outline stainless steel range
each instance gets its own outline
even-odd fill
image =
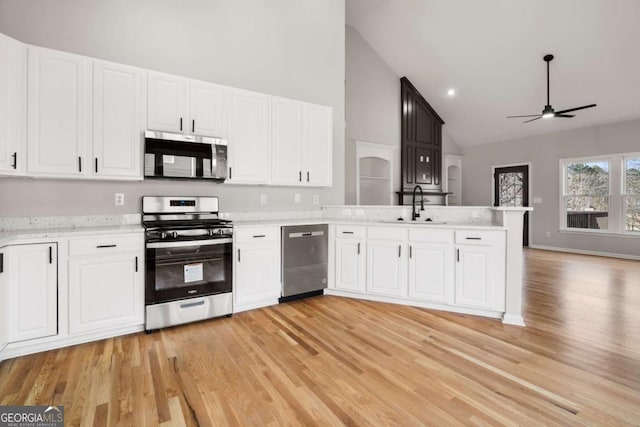
[[[145,228],[146,256],[146,283],[145,288],[146,316],[145,329],[150,330],[225,315],[232,315],[232,244],[233,226],[231,222],[219,218],[218,197],[154,197],[145,196],[142,201],[143,223]]]

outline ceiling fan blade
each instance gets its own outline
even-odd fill
[[[570,118],[575,117],[575,115],[565,114],[559,114],[557,113],[553,116],[555,117]]]
[[[596,104],[591,104],[589,105],[588,105],[572,108],[559,111],[558,110],[555,114],[557,115],[584,109],[595,107],[598,105]]]
[[[539,116],[530,120],[528,120],[522,123],[528,123],[542,118],[542,116]]]
[[[505,117],[507,118],[517,118],[534,117],[539,117],[540,115],[541,114],[537,114],[533,115],[524,115],[510,116]]]

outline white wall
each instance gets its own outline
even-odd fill
[[[542,204],[533,204],[534,211],[531,215],[532,237],[530,244],[572,249],[634,255],[640,255],[640,240],[632,238],[601,236],[559,232],[560,222],[559,205],[559,159],[577,157],[640,151],[640,120],[636,120],[518,139],[463,148],[463,205],[491,205],[492,186],[491,167],[497,165],[533,163],[530,173],[532,192],[531,197],[542,197]],[[550,238],[545,236],[546,231],[550,231]]]
[[[345,139],[345,198],[347,204],[356,204],[356,178],[355,141],[359,140],[393,146],[397,147],[392,172],[394,191],[398,191],[401,185],[400,170],[401,110],[400,101],[400,79],[354,27],[346,26],[346,120],[347,124]],[[447,134],[445,125],[442,136],[443,154],[459,154],[460,150],[455,141]]]
[[[332,106],[334,115],[334,164],[333,187],[328,189],[297,189],[278,187],[244,187],[198,183],[152,182],[131,183],[41,180],[10,178],[0,180],[0,216],[137,213],[141,195],[218,195],[221,199],[221,208],[226,211],[312,208],[313,195],[318,194],[322,204],[341,204],[344,200],[344,103],[345,57],[345,0],[233,0],[134,0],[0,0],[0,31],[23,42],[266,93]],[[114,207],[114,192],[125,192],[125,207]],[[267,194],[269,202],[265,207],[259,204],[259,194]],[[302,204],[293,204],[294,192],[301,193]]]

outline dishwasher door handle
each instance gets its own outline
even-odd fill
[[[322,236],[325,234],[324,231],[315,231],[311,232],[303,232],[289,233],[288,236],[290,238],[294,238],[313,237]]]

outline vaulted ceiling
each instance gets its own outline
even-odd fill
[[[407,76],[445,121],[447,131],[460,146],[467,146],[594,125],[640,118],[640,0],[347,0],[347,24],[353,26],[378,53],[398,76]],[[539,114],[546,103],[546,71],[543,56],[548,53],[555,54],[555,59],[551,63],[551,103],[556,110],[595,103],[598,107],[576,112],[574,119],[554,118],[525,124],[519,119],[506,119],[506,115]],[[456,95],[450,98],[446,93],[449,88],[456,89]]]

